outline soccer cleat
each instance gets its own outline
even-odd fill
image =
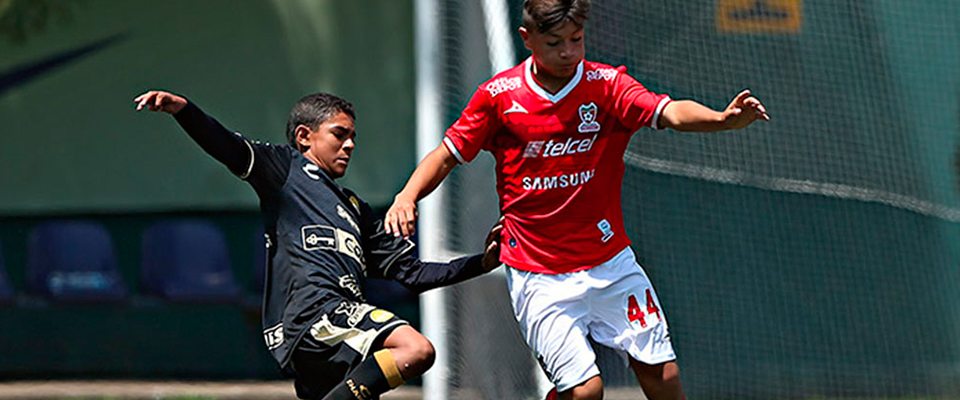
[[[556,388],[552,388],[554,389],[551,389],[543,400],[558,400],[558,393]]]

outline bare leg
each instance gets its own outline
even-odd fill
[[[435,360],[435,350],[429,340],[410,326],[405,325],[397,328],[392,331],[383,342],[383,347],[390,350],[397,365],[404,379],[408,380],[423,374],[432,366]]]
[[[650,365],[630,358],[630,366],[645,394],[649,400],[685,400],[686,398],[681,386],[679,378],[679,369],[676,362],[672,361],[655,365]]]
[[[598,375],[592,377],[583,383],[569,390],[559,393],[559,400],[601,400],[603,397],[603,386],[601,377]]]
[[[383,393],[403,384],[405,380],[421,375],[432,366],[435,359],[434,348],[428,340],[413,328],[404,325],[395,329],[385,338],[382,349],[378,349],[369,357],[356,366],[344,380],[337,384],[321,400],[341,400],[374,399]]]

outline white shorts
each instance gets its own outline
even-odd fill
[[[549,378],[560,392],[568,390],[599,374],[595,354],[587,338],[588,334],[596,342],[644,363],[653,365],[677,359],[670,340],[666,320],[658,298],[646,274],[637,261],[631,248],[627,247],[605,263],[587,270],[557,275],[541,274],[507,268],[507,281],[516,318],[527,343],[534,352]]]

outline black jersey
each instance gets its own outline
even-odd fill
[[[178,122],[201,147],[255,189],[264,219],[268,256],[263,304],[263,325],[265,342],[281,367],[285,367],[296,344],[320,317],[317,306],[330,298],[344,298],[365,303],[363,288],[367,278],[392,279],[417,292],[462,281],[483,273],[481,255],[456,259],[448,263],[423,263],[414,257],[414,242],[385,234],[382,222],[373,215],[371,208],[351,191],[339,185],[320,168],[291,146],[260,143],[230,132],[191,103],[175,115]]]

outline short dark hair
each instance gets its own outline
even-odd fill
[[[546,32],[566,21],[574,23],[577,27],[582,28],[588,17],[590,9],[590,0],[525,0],[522,17],[523,24],[528,30],[535,29],[541,33]]]
[[[355,112],[352,104],[348,101],[340,97],[327,93],[314,93],[301,98],[294,106],[289,115],[286,127],[286,134],[289,144],[295,148],[298,148],[296,141],[296,129],[300,124],[305,125],[315,129],[324,122],[335,115],[340,112],[347,114],[352,118],[356,119]]]

